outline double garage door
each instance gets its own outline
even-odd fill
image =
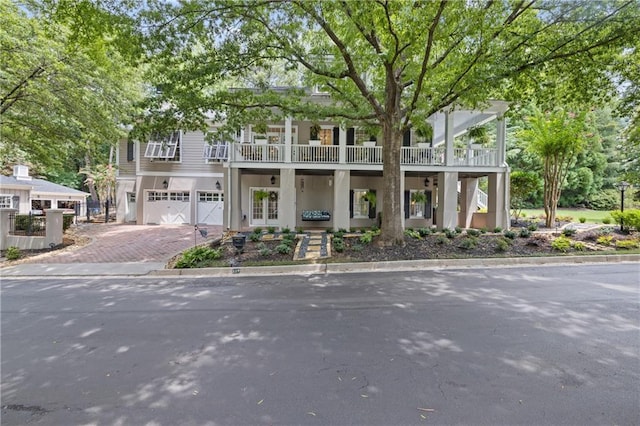
[[[192,203],[191,196],[189,191],[155,191],[147,191],[145,198],[144,215],[144,224],[190,224]],[[196,223],[201,224],[222,225],[224,205],[223,200],[223,194],[219,192],[198,191],[196,194]]]

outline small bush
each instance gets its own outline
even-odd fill
[[[616,241],[615,245],[616,249],[626,249],[630,250],[631,249],[635,249],[640,247],[640,243],[638,241],[632,240],[618,240],[620,241]]]
[[[8,260],[16,260],[21,258],[22,257],[22,253],[20,249],[19,248],[14,246],[11,246],[7,248],[5,255]]]
[[[528,230],[532,232],[537,231],[538,227],[539,226],[535,223],[530,223],[527,227]]]
[[[606,225],[611,224],[612,220],[610,217],[605,217],[604,219],[603,217],[602,223]]]
[[[462,239],[458,247],[464,249],[468,250],[476,248],[478,244],[478,242],[477,238],[473,237],[467,237],[463,239]]]
[[[450,242],[449,238],[443,235],[438,235],[436,238],[436,243],[438,244],[445,245],[450,243]]]
[[[421,239],[422,237],[421,233],[418,231],[411,229],[406,229],[404,232],[404,234],[412,238],[417,239]]]
[[[553,250],[560,251],[564,253],[568,252],[567,251],[571,246],[571,240],[568,238],[564,236],[560,236],[558,237],[552,241],[551,245]]]
[[[418,229],[418,232],[421,237],[425,237],[431,234],[432,232],[430,228],[423,228],[425,227]]]
[[[276,247],[275,249],[278,253],[283,254],[290,254],[292,251],[293,250],[291,246],[288,244],[284,242],[283,242],[277,246]]]
[[[516,238],[516,234],[514,231],[510,230],[507,230],[503,232],[504,236],[505,237],[509,239],[512,240]]]
[[[276,227],[272,226],[270,226],[267,228],[267,232],[270,234],[274,234],[276,231]]]
[[[272,250],[266,247],[264,247],[259,249],[259,252],[261,256],[269,256],[272,254]]]
[[[630,209],[623,212],[618,210],[611,212],[611,215],[615,221],[619,224],[624,223],[624,227],[628,229],[633,229],[640,230],[640,209]]]
[[[367,231],[360,236],[359,241],[364,244],[370,244],[372,241],[374,235],[373,232]]]
[[[338,231],[333,234],[335,238],[343,238],[345,233],[344,231],[340,230]]]
[[[611,234],[613,230],[612,229],[611,227],[604,227],[600,228],[599,231],[598,231],[600,235],[607,235]]]
[[[519,232],[519,237],[524,238],[529,238],[531,235],[531,231],[527,228],[521,228]]]
[[[222,255],[221,249],[214,249],[204,246],[200,246],[189,249],[183,252],[181,256],[176,263],[175,267],[180,269],[185,268],[194,268],[199,267],[209,261],[220,259]]]
[[[296,232],[300,234],[304,233],[304,228],[299,226],[300,227],[296,227]]]
[[[478,237],[481,233],[479,230],[473,229],[468,229],[466,232],[468,236],[474,237]]]
[[[283,228],[281,232],[283,233],[281,234],[287,234],[291,233],[291,231],[288,227],[284,227],[286,228]]]
[[[257,234],[261,234],[262,233],[262,229],[261,227],[257,227],[253,229],[253,233]]]
[[[585,251],[586,249],[586,244],[580,241],[577,241],[572,244],[573,248],[578,251]]]
[[[454,229],[457,234],[460,234],[462,232],[462,228],[460,226],[456,226]]]
[[[568,237],[574,236],[577,232],[576,228],[568,227],[562,230],[562,235]]]
[[[332,239],[333,250],[335,250],[337,252],[343,252],[345,248],[344,240],[342,238],[336,237],[334,236],[333,241]]]
[[[256,232],[249,234],[249,240],[253,242],[257,242],[261,240],[262,236],[262,234],[260,233],[254,233]]]
[[[489,230],[485,227],[482,227],[480,230],[480,231],[482,234],[486,234],[488,231]]]
[[[371,231],[375,233],[379,232],[380,230],[381,229],[377,226],[375,225],[371,227]]]
[[[335,231],[331,228],[327,228],[325,232],[328,234],[333,234],[334,232]]]
[[[503,231],[502,227],[497,226],[497,228],[496,226],[493,230],[494,233],[501,233]]]
[[[581,217],[578,219],[580,223],[585,223],[586,221],[586,217]]]
[[[364,248],[365,247],[361,244],[354,244],[351,248],[351,250],[355,252],[359,252],[363,250]]]
[[[72,215],[63,215],[63,231],[65,231],[70,227],[73,222],[74,216]]]
[[[500,252],[504,252],[508,250],[511,244],[510,240],[509,240],[505,238],[501,238],[496,241],[496,250]]]
[[[457,233],[455,230],[452,230],[448,228],[445,228],[443,231],[446,237],[450,239],[456,238],[455,237]]]
[[[613,240],[613,236],[607,235],[603,235],[599,237],[598,237],[596,241],[599,244],[605,246],[609,246],[612,244]]]
[[[573,221],[573,217],[569,216],[557,216],[556,218],[556,222],[571,222]]]
[[[349,231],[347,229],[343,228],[339,228],[338,231],[340,233],[345,234]]]

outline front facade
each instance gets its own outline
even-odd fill
[[[237,140],[209,145],[202,133],[177,131],[161,140],[144,143],[121,141],[118,152],[117,221],[143,224],[159,224],[222,225],[224,229],[241,230],[258,227],[348,229],[376,226],[385,198],[382,189],[382,140],[358,128],[344,128],[330,121],[311,122],[290,117],[281,122],[269,123],[265,132],[248,126],[238,132]],[[470,227],[480,228],[509,227],[509,169],[505,162],[505,102],[493,102],[483,111],[454,110],[437,113],[428,119],[433,129],[432,139],[427,144],[411,131],[405,134],[401,155],[402,191],[405,229],[435,226],[439,228]],[[473,139],[462,137],[478,125],[490,128],[491,141],[480,146]],[[486,179],[487,194],[479,190],[480,179]]]

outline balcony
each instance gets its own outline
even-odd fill
[[[257,144],[250,144],[232,143],[229,160],[232,165],[241,166],[251,162],[251,167],[255,167],[258,163],[263,164],[286,163],[297,164],[374,166],[383,164],[383,146],[363,146],[313,145]],[[401,166],[442,166],[471,167],[498,167],[497,149],[493,148],[458,148],[454,149],[452,161],[447,165],[446,158],[446,151],[444,146],[430,147],[401,147]]]

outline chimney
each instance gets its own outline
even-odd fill
[[[28,166],[22,165],[15,165],[13,169],[13,176],[18,180],[32,180],[31,176],[29,176],[29,170]]]

